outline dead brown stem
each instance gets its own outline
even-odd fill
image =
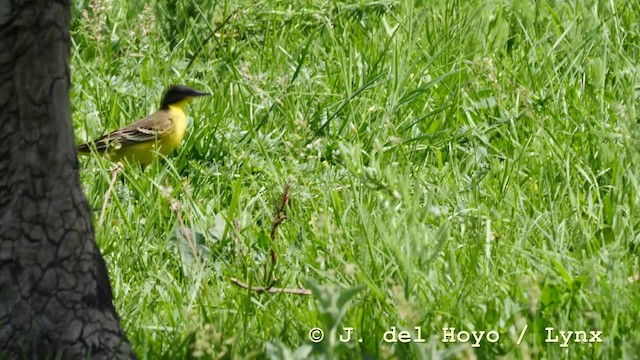
[[[271,243],[271,254],[272,264],[275,268],[277,261],[277,255],[274,248],[275,242],[275,238],[277,229],[283,222],[287,220],[286,211],[290,198],[290,184],[287,183],[284,188],[281,201],[278,207],[275,215],[272,221],[272,227],[270,235]]]
[[[285,288],[265,287],[261,287],[257,286],[251,287],[247,284],[235,278],[230,278],[231,282],[235,285],[245,289],[249,289],[252,291],[259,293],[287,293],[299,295],[311,295],[312,293],[310,290],[302,288]]]

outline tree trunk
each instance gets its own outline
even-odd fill
[[[80,186],[70,116],[69,86],[70,80],[68,63],[70,47],[69,23],[70,2],[61,0],[0,0],[0,358],[40,358],[60,356],[64,358],[135,358],[112,303],[112,293],[105,263],[95,242],[88,204]]]

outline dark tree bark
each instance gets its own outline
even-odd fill
[[[134,354],[120,324],[112,302],[112,293],[105,263],[95,242],[88,204],[80,186],[70,115],[69,89],[70,85],[69,67],[70,37],[69,32],[70,2],[61,0],[0,0],[0,358],[42,358],[58,356],[71,359],[134,358]]]

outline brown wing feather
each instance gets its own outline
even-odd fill
[[[82,153],[87,152],[93,147],[101,153],[111,148],[120,148],[124,146],[141,143],[149,141],[154,141],[171,131],[173,124],[166,110],[161,110],[157,112],[124,127],[114,131],[95,140],[78,146],[77,151]]]

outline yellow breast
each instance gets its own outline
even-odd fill
[[[173,131],[159,141],[159,150],[163,155],[167,155],[177,148],[180,144],[184,136],[187,126],[186,115],[183,108],[180,104],[174,105],[170,105],[168,110],[169,118],[173,124]]]

